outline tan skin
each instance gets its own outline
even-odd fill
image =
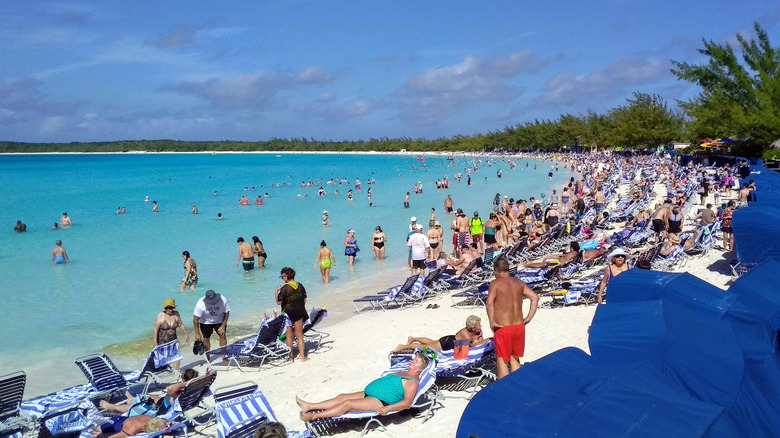
[[[187,342],[189,342],[189,336],[178,312],[173,307],[166,307],[163,312],[157,315],[154,325],[153,334],[153,346],[158,346],[158,334],[160,327],[163,322],[167,322],[169,326],[174,326],[181,329],[185,336]]]
[[[137,415],[139,416],[130,417],[122,424],[122,431],[112,435],[102,434],[108,438],[124,438],[144,432],[144,428],[146,424],[152,417],[145,415]]]
[[[417,337],[409,336],[407,340],[407,344],[398,344],[394,350],[394,352],[411,349],[425,347],[440,351],[443,349],[438,339],[436,340],[424,337]],[[481,323],[480,326],[473,328],[471,332],[465,327],[457,332],[454,339],[459,340],[470,340],[470,347],[475,347],[483,344],[489,341],[490,338],[483,340]]]
[[[258,242],[254,242],[254,252],[257,256],[257,263],[259,268],[263,268],[265,263],[266,257],[260,255],[265,253],[262,243]]]
[[[430,244],[439,243],[441,242],[440,237],[439,231],[441,226],[435,226],[427,231],[427,236]],[[429,259],[434,260],[438,258],[438,254],[440,253],[442,245],[439,245],[435,248],[428,248],[428,255]]]
[[[197,266],[195,261],[190,257],[189,258],[184,255],[181,256],[185,259],[184,266],[184,277],[181,283],[180,287],[180,291],[184,291],[187,286],[187,279],[190,275],[192,271],[197,270]],[[195,290],[195,284],[189,285],[190,290]]]
[[[221,324],[217,329],[216,332],[219,338],[220,346],[227,346],[226,330],[226,326],[229,316],[229,312],[225,312],[223,316],[223,320]],[[206,348],[207,351],[211,349],[210,342],[210,338],[203,338],[201,334],[199,324],[200,318],[197,316],[193,316],[193,320],[195,336],[196,341],[201,340]],[[223,353],[225,351],[223,348]]]
[[[377,228],[372,236],[372,242],[382,242],[387,243],[387,237],[384,232],[383,232],[378,229]],[[371,244],[377,260],[385,258],[385,247],[377,248]]]
[[[56,266],[56,261],[54,261],[54,258],[58,256],[64,256],[65,260],[65,263],[69,263],[69,259],[66,250],[60,245],[62,244],[58,244],[52,251],[53,262]]]
[[[236,263],[237,268],[241,263],[244,258],[254,258],[254,248],[249,243],[245,242],[240,242],[239,244],[237,264]]]
[[[329,274],[332,267],[336,267],[335,257],[334,256],[332,250],[322,245],[318,252],[314,267],[315,269],[319,266],[322,278],[324,284],[329,284]],[[323,267],[322,263],[327,259],[325,258],[329,258],[332,266]]]
[[[303,329],[302,329],[304,320],[302,319],[292,323],[292,326],[286,327],[286,343],[290,350],[290,354],[288,358],[289,363],[294,361],[292,350],[293,346],[293,334],[297,340],[297,343],[300,357],[302,362],[310,360],[305,355],[305,344],[303,334]],[[275,292],[276,303],[280,305],[282,304],[279,294],[280,290],[285,285],[280,285]],[[281,279],[286,282],[294,281],[294,277],[289,279],[286,274],[281,274]],[[305,304],[305,298],[304,300],[304,306]]]
[[[377,411],[378,415],[384,416],[392,412],[404,410],[411,406],[414,400],[419,384],[420,375],[425,368],[425,362],[419,357],[415,357],[410,363],[408,371],[395,374],[404,377],[408,377],[416,380],[401,380],[404,392],[404,400],[384,407],[378,398],[366,396],[364,391],[341,394],[332,399],[316,403],[310,403],[296,397],[296,401],[301,409],[300,418],[304,421],[311,421],[319,419],[337,417],[350,412]]]
[[[496,266],[495,279],[490,284],[488,297],[486,301],[486,308],[490,326],[494,333],[503,327],[530,323],[536,312],[539,298],[537,294],[523,282],[512,277],[508,271],[508,266],[504,268]],[[497,375],[499,379],[504,377],[520,368],[519,358],[511,357],[508,365],[502,357],[497,357]],[[530,309],[527,317],[523,315],[523,298],[531,299]]]
[[[627,271],[629,268],[626,263],[626,257],[622,255],[619,255],[612,258],[611,264],[605,268],[604,275],[598,289],[598,304],[603,304],[603,293],[609,281],[611,271],[612,275],[616,276],[623,272]]]

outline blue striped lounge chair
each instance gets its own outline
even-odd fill
[[[258,370],[266,361],[286,357],[290,351],[286,344],[278,339],[285,330],[286,326],[290,324],[289,319],[286,314],[279,314],[268,318],[264,319],[257,334],[234,342],[224,347],[217,347],[207,352],[207,356],[212,358],[209,364],[210,369],[221,365],[223,354],[227,360],[226,369],[230,369],[231,365],[235,365],[239,370],[243,371],[243,367],[252,364],[257,364]]]
[[[128,388],[131,384],[108,356],[102,353],[98,353],[80,357],[75,360],[76,365],[79,367],[95,390],[95,392],[89,396],[95,398],[102,398],[110,400],[120,400],[124,399],[124,390]]]
[[[256,383],[251,382],[244,382],[214,390],[215,408],[217,419],[217,438],[252,438],[256,430],[264,423],[277,421],[268,401]]]
[[[149,386],[153,383],[161,385],[167,385],[181,380],[181,373],[177,370],[173,368],[173,365],[183,360],[179,349],[180,345],[177,339],[169,342],[155,346],[150,353],[141,369],[132,373],[123,374],[129,382],[139,381],[143,378],[146,382],[144,393],[149,392]]]
[[[4,436],[19,433],[25,428],[33,425],[33,419],[28,413],[21,409],[21,405],[26,384],[26,375],[22,370],[14,373],[0,377],[0,435]]]
[[[217,375],[217,371],[211,371],[205,375],[200,376],[189,381],[185,387],[184,391],[177,397],[168,412],[157,415],[172,421],[180,421],[189,425],[196,426],[205,426],[214,423],[216,418],[214,408],[203,401],[205,397],[211,395],[211,387],[216,379]]]
[[[376,411],[366,411],[346,414],[340,417],[312,421],[306,423],[307,429],[316,437],[333,434],[342,430],[342,426],[349,424],[363,424],[361,436],[368,432],[371,425],[375,424],[385,432],[386,428],[382,420],[391,417],[395,417],[395,412],[391,413],[386,417],[379,416]],[[433,414],[432,409],[440,397],[438,390],[435,385],[436,375],[434,370],[436,365],[436,359],[431,359],[426,369],[422,372],[418,389],[411,407],[425,412],[425,421]],[[382,374],[385,375],[404,371],[408,369],[409,361],[403,361],[394,365]]]
[[[315,308],[310,311],[308,319],[303,323],[303,333],[305,342],[311,342],[315,344],[315,349],[318,349],[323,339],[328,337],[331,335],[325,332],[319,331],[315,329],[328,314],[327,309],[323,307],[324,308]]]
[[[358,313],[367,309],[375,310],[378,308],[384,311],[391,305],[400,305],[398,299],[404,297],[416,282],[418,275],[413,275],[408,277],[403,285],[389,289],[386,294],[381,292],[374,295],[369,295],[353,300],[353,305]],[[365,304],[366,302],[370,306],[358,307],[359,304]]]

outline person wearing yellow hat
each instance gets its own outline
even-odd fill
[[[185,336],[186,342],[189,342],[189,336],[185,326],[182,321],[179,313],[175,310],[177,306],[173,298],[169,298],[164,301],[162,312],[158,314],[154,324],[153,337],[153,345],[157,346],[177,339],[177,329],[180,327]],[[176,370],[180,367],[178,362],[173,365]]]

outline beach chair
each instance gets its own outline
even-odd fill
[[[304,341],[315,344],[315,349],[319,348],[323,339],[329,337],[329,333],[316,330],[315,328],[327,315],[327,308],[315,308],[310,311],[308,319],[303,323],[303,329]]]
[[[679,261],[682,260],[685,255],[682,245],[677,245],[674,249],[668,256],[657,258],[651,261],[651,266],[652,270],[661,271],[670,271],[675,264]]]
[[[78,404],[62,410],[51,412],[43,416],[40,420],[37,434],[38,438],[76,438],[90,429],[96,424],[101,424],[105,421],[95,406],[88,402],[85,404]]]
[[[289,322],[289,318],[284,314],[279,314],[263,320],[257,334],[236,341],[224,347],[216,347],[205,354],[216,358],[209,362],[209,367],[222,366],[217,363],[222,361],[223,353],[227,363],[225,370],[229,370],[232,364],[242,371],[248,364],[259,363],[257,367],[258,371],[266,361],[286,357],[290,351],[287,345],[279,339]]]
[[[458,288],[465,287],[463,284],[464,280],[467,279],[470,274],[477,269],[477,259],[474,259],[467,265],[463,272],[459,275],[443,275],[442,280],[446,282],[450,285],[450,288]]]
[[[392,304],[398,305],[397,297],[409,291],[417,279],[418,275],[409,276],[403,285],[389,289],[385,295],[381,293],[373,295],[369,295],[353,300],[353,305],[358,313],[367,309],[375,310],[379,308],[384,311]],[[358,307],[358,304],[363,304],[365,303],[369,304],[369,306]]]
[[[217,371],[211,371],[205,375],[200,376],[189,381],[185,387],[184,391],[177,397],[168,413],[158,415],[173,421],[181,421],[189,425],[196,426],[205,426],[215,422],[215,413],[214,408],[204,403],[204,398],[211,394],[210,388],[217,376]]]
[[[470,399],[479,389],[496,380],[496,375],[492,372],[495,368],[495,343],[491,340],[483,344],[473,347],[468,346],[467,357],[458,359],[456,355],[456,350],[427,350],[433,352],[437,361],[434,371],[436,375],[436,384],[439,391],[456,392],[468,392],[465,396],[441,394],[443,398],[463,398]],[[405,350],[391,354],[390,358],[391,366],[404,361],[409,362],[420,349]]]
[[[89,382],[95,388],[96,393],[91,395],[92,398],[100,398],[112,401],[124,399],[124,392],[131,384],[118,369],[108,356],[102,353],[98,353],[80,357],[75,360],[76,365],[80,368]]]
[[[485,302],[488,295],[489,283],[485,283],[476,287],[453,294],[451,296],[453,303],[452,307],[462,307],[473,308],[485,306]]]
[[[441,279],[443,274],[443,268],[437,268],[429,271],[429,275],[425,278],[423,285],[426,295],[434,296],[438,293],[449,289],[449,284]]]
[[[0,377],[0,436],[12,435],[21,432],[25,427],[29,427],[34,423],[33,418],[21,409],[21,405],[26,384],[26,375],[22,370],[14,373]]]
[[[418,304],[425,298],[426,292],[424,285],[427,276],[423,275],[418,275],[415,281],[407,292],[400,291],[396,297],[396,301],[400,307]]]
[[[242,382],[231,386],[219,388],[214,391],[215,407],[217,422],[217,438],[252,438],[256,430],[263,424],[269,422],[276,422],[277,420],[264,394],[258,389],[258,385],[252,382]]]
[[[181,372],[173,368],[173,365],[183,360],[180,353],[178,340],[174,340],[169,342],[155,346],[150,353],[141,369],[132,373],[124,373],[125,379],[129,382],[133,382],[142,380],[143,378],[146,382],[144,393],[148,393],[151,384],[166,385],[177,382],[181,379]]]
[[[343,416],[306,422],[306,427],[314,436],[318,437],[339,432],[348,424],[362,424],[361,437],[367,433],[371,425],[375,424],[384,431],[386,430],[383,420],[397,416],[398,412],[392,412],[385,416],[379,416],[376,411],[367,411],[344,414]],[[424,422],[433,415],[432,409],[437,401],[441,398],[435,384],[436,375],[434,371],[436,364],[436,359],[430,359],[427,367],[421,374],[419,385],[413,402],[409,409],[414,409],[423,412]],[[405,371],[408,367],[409,361],[401,361],[383,373],[385,375]]]

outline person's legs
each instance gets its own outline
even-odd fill
[[[399,351],[424,347],[430,348],[436,350],[442,350],[442,347],[439,341],[424,337],[415,337],[409,336],[406,344],[400,344],[392,351],[396,352]]]
[[[207,338],[204,334],[202,340],[206,351],[208,351],[211,349],[210,342],[210,336],[208,337]]]
[[[304,413],[314,410],[325,410],[330,409],[348,400],[352,400],[365,398],[365,393],[361,390],[360,392],[339,394],[339,395],[331,399],[314,403],[310,403],[303,400],[296,396],[296,402]]]
[[[497,378],[501,379],[509,374],[509,370],[507,364],[504,360],[503,358],[499,357],[496,358]]]
[[[353,266],[355,258],[355,256],[354,255],[350,255],[348,256],[349,260],[349,265],[350,267]]]
[[[371,411],[380,409],[383,405],[379,400],[373,397],[366,397],[364,396],[360,398],[350,398],[322,411],[314,413],[306,412],[308,413],[301,412],[300,417],[303,421],[310,421],[319,419],[337,417],[350,412]],[[315,408],[309,408],[310,411]],[[362,392],[357,394],[363,394]]]
[[[331,268],[332,267],[327,267],[326,269],[325,267],[323,274],[323,278],[324,284],[328,284],[329,282],[329,275]]]
[[[288,361],[292,361],[294,360],[292,347],[293,349],[293,328],[292,326],[288,326],[287,328],[286,326],[286,344],[289,349]]]
[[[297,343],[298,345],[299,356],[302,362],[307,361],[308,359],[305,354],[305,342],[303,334],[303,321],[302,319],[293,323],[293,326]]]
[[[100,400],[99,407],[104,410],[109,410],[124,413],[128,411],[134,402],[135,398],[129,391],[125,391],[126,399],[127,399],[125,404],[116,405],[109,402],[105,400]]]
[[[515,372],[516,371],[522,367],[522,365],[519,360],[519,358],[511,357],[510,360],[510,364],[509,362],[511,372]]]
[[[383,259],[385,258],[385,247],[381,247],[379,253],[380,251],[380,258]]]

